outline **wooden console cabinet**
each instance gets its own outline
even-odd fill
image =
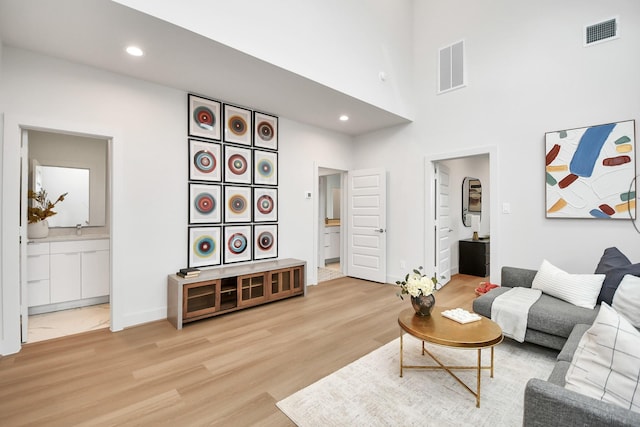
[[[306,262],[295,259],[282,259],[201,271],[200,277],[187,279],[174,274],[168,276],[168,305],[167,318],[177,329],[181,329],[184,323],[190,322],[249,307],[305,293],[305,274]]]

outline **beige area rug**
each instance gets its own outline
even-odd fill
[[[490,378],[488,370],[483,370],[481,381],[481,408],[475,408],[475,397],[444,371],[404,370],[403,378],[399,378],[399,338],[277,403],[278,407],[299,427],[333,426],[522,426],[524,388],[528,379],[534,377],[546,379],[552,370],[557,352],[533,345],[518,343],[507,339],[495,348],[495,365],[494,378]],[[476,350],[458,350],[427,344],[429,350],[445,364],[456,365],[475,365],[477,358]],[[431,358],[420,354],[420,342],[412,337],[404,335],[404,354],[405,364],[434,364]],[[474,390],[476,382],[475,371],[456,371],[457,375]],[[482,350],[483,365],[488,364],[490,359],[490,350]]]

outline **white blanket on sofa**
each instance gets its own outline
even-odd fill
[[[504,335],[513,339],[519,342],[523,342],[526,334],[528,313],[531,306],[540,298],[542,291],[538,289],[534,289],[521,287],[514,287],[514,288],[495,298],[492,304],[491,311],[491,319],[501,327]]]

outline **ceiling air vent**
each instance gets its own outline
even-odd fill
[[[618,30],[617,19],[613,18],[602,22],[591,25],[585,27],[585,34],[584,45],[589,46],[598,43],[618,38]]]

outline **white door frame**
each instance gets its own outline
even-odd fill
[[[119,239],[114,200],[124,186],[122,176],[113,165],[122,163],[123,155],[122,143],[123,139],[117,131],[101,125],[28,116],[5,114],[2,129],[2,165],[1,194],[3,200],[15,200],[16,203],[3,203],[0,218],[0,236],[2,240],[2,246],[0,251],[2,270],[0,285],[2,316],[0,323],[0,356],[18,352],[21,348],[20,325],[20,270],[19,219],[18,205],[20,184],[19,163],[21,134],[23,130],[33,130],[64,133],[85,136],[98,137],[108,140],[108,169],[107,192],[109,203],[110,254],[111,258],[110,269],[111,331],[123,330],[124,326],[121,298],[124,289],[119,284],[127,282],[119,278],[121,269],[117,268],[117,257],[113,255],[117,250]]]
[[[499,193],[498,158],[498,146],[484,146],[471,149],[431,155],[425,158],[425,210],[427,214],[425,220],[424,252],[425,256],[424,265],[436,266],[436,255],[434,242],[437,237],[435,233],[435,201],[434,189],[432,184],[435,178],[435,170],[434,163],[441,161],[487,154],[489,158],[489,171],[490,177],[489,181],[490,195],[490,234],[491,238],[490,253],[490,276],[492,281],[499,281],[501,262],[500,258],[501,232],[499,217],[501,211],[499,207],[500,197]]]
[[[319,193],[320,169],[331,169],[341,174],[341,210],[340,214],[341,218],[340,225],[340,257],[341,261],[340,268],[340,272],[346,276],[346,269],[344,259],[346,252],[345,242],[346,224],[347,224],[345,207],[346,205],[345,176],[348,172],[344,167],[321,165],[314,161],[313,165],[314,173],[314,187],[315,197],[312,192],[313,208],[313,249],[312,262],[308,265],[307,278],[307,285],[318,285],[318,279],[317,272],[319,267],[320,247],[320,241],[322,234],[320,229],[321,225],[319,209],[320,209]]]

